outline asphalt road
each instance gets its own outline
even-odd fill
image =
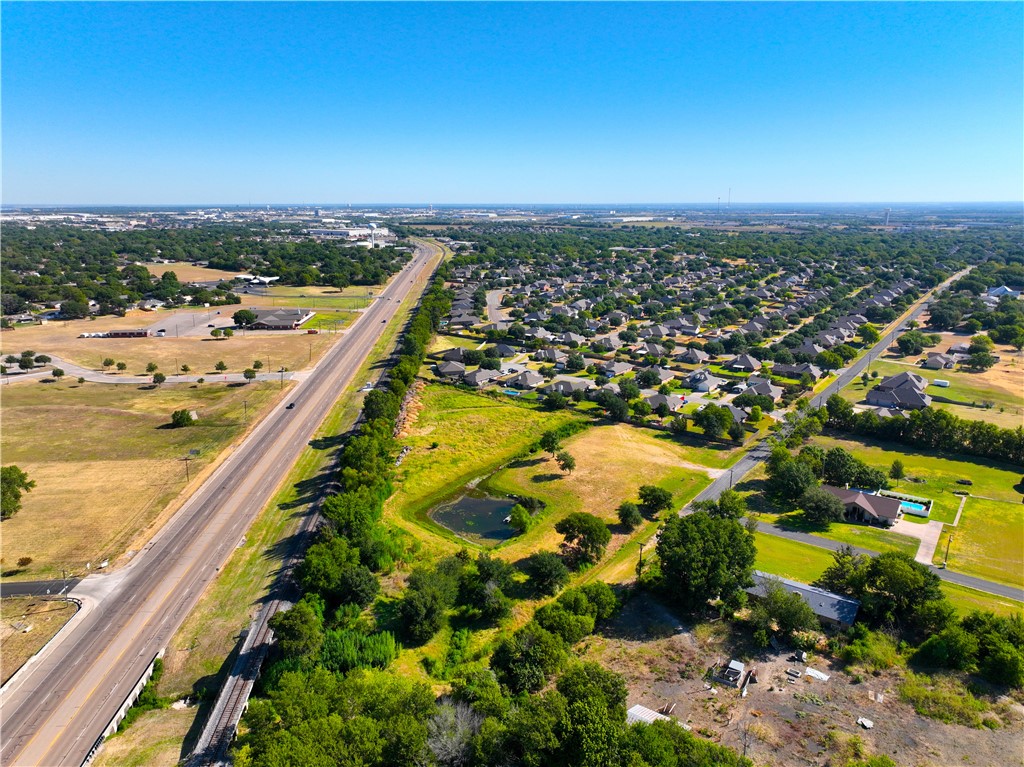
[[[768,457],[770,450],[766,441],[761,441],[745,454],[741,459],[694,498],[694,500],[714,500],[725,490],[742,481],[745,476]],[[812,403],[815,407],[822,407],[831,395],[837,393],[860,376],[871,361],[891,346],[898,330],[893,330],[886,334],[864,355],[859,358],[848,368],[842,370],[837,378],[815,397]],[[941,579],[995,595],[1024,602],[1024,590],[998,583],[933,567],[934,571]],[[828,550],[836,550],[842,545],[833,541],[799,532],[786,530],[774,525],[760,524],[759,532],[804,543]],[[912,320],[916,320],[924,311],[931,296],[939,292],[952,282],[960,278],[970,270],[962,270],[919,301],[909,315],[899,323],[898,328]],[[876,557],[878,552],[865,549],[855,550]],[[680,513],[687,513],[688,507]]]
[[[48,594],[60,594],[63,589],[73,590],[81,580],[77,578],[73,578],[65,581],[59,579],[55,580],[38,581],[4,582],[0,583],[0,598],[33,596],[44,596]]]
[[[294,410],[286,410],[283,401],[241,442],[184,506],[125,568],[113,573],[85,578],[72,592],[84,603],[79,615],[37,661],[4,690],[0,703],[0,765],[79,765],[156,653],[169,641],[258,513],[264,508],[360,364],[366,358],[402,300],[411,290],[423,288],[441,249],[422,242],[412,260],[381,294],[390,300],[376,301],[300,383],[286,402],[295,402]]]

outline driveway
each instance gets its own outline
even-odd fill
[[[925,524],[919,524],[900,519],[890,528],[892,532],[919,539],[920,543],[915,559],[918,562],[927,566],[931,566],[933,557],[943,528],[943,523],[931,520]]]

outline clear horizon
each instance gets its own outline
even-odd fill
[[[364,206],[698,206],[731,205],[1016,204],[1024,195],[1024,14],[1023,4],[724,3],[720,4],[233,3],[87,4],[3,2],[3,207],[139,207],[346,205],[349,199],[424,200],[350,204]],[[692,199],[706,202],[652,203],[650,199]],[[466,200],[529,199],[535,202],[461,202]]]

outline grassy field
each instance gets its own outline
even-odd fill
[[[396,491],[385,507],[385,520],[415,535],[423,542],[447,550],[466,543],[451,532],[430,520],[426,513],[437,503],[454,494],[471,480],[483,478],[524,450],[545,432],[578,417],[568,411],[548,412],[440,385],[428,385],[421,394],[417,419],[401,443],[412,448],[397,473]]]
[[[886,470],[896,457],[903,461],[908,477],[919,479],[924,482],[902,481],[898,489],[909,494],[930,498],[934,501],[931,518],[947,523],[952,523],[960,504],[960,497],[953,494],[953,490],[969,490],[972,494],[1020,504],[1022,498],[1018,484],[1021,478],[1021,469],[969,456],[953,457],[922,449],[880,441],[827,436],[818,436],[813,442],[826,449],[836,446],[843,447],[872,466]],[[974,485],[967,487],[956,484],[956,479],[969,478]]]
[[[1024,505],[971,497],[966,501],[959,525],[955,528],[947,526],[937,547],[934,561],[938,564],[944,560],[949,533],[954,535],[949,549],[948,567],[952,570],[1019,587],[1024,585]]]
[[[758,532],[756,536],[757,556],[754,568],[805,583],[812,583],[832,563],[832,555],[828,551],[802,543],[772,536]],[[943,582],[941,586],[943,593],[963,615],[975,609],[990,610],[1000,615],[1024,612],[1024,604],[990,594],[954,584]]]
[[[68,622],[78,609],[76,603],[30,597],[9,597],[0,600],[0,684],[4,683],[31,657],[37,652]],[[31,631],[25,632],[22,624],[31,626]]]
[[[195,374],[214,376],[216,362],[224,360],[230,372],[239,373],[259,358],[268,372],[283,366],[290,370],[302,369],[321,356],[340,336],[324,332],[316,335],[285,333],[239,333],[229,339],[215,340],[207,334],[157,338],[78,338],[79,334],[129,328],[147,327],[160,320],[161,314],[133,312],[126,318],[103,317],[94,321],[84,320],[26,327],[1,335],[2,355],[17,354],[26,349],[60,358],[91,369],[102,370],[103,359],[110,358],[128,365],[126,374],[145,375],[148,362],[155,362],[161,372],[171,375],[187,363]],[[202,314],[197,320],[203,326],[207,310],[185,309],[178,312]],[[337,317],[348,323],[353,315],[345,313]],[[235,311],[240,307],[226,307],[226,311]]]
[[[282,393],[277,384],[165,386],[158,389],[90,384],[29,382],[4,388],[4,427],[0,439],[5,463],[18,464],[36,483],[35,489],[24,495],[22,511],[3,523],[4,557],[8,565],[27,555],[34,560],[28,568],[17,573],[17,578],[58,577],[63,567],[81,573],[87,562],[114,561],[141,535],[152,535],[166,507],[185,486],[185,466],[179,459],[193,449],[201,451],[190,467],[193,483],[225,447],[245,430],[244,411],[248,409],[249,423]],[[196,425],[182,429],[166,429],[172,410],[196,410],[201,418]]]
[[[454,347],[461,347],[467,349],[478,349],[481,345],[481,341],[475,338],[470,338],[453,334],[438,334],[432,340],[427,348],[427,353],[431,354],[445,351]],[[429,366],[432,364],[429,360],[425,363]]]
[[[176,767],[185,756],[182,745],[189,733],[195,719],[196,707],[157,710],[144,713],[128,730],[116,734],[108,739],[91,765],[98,767]]]
[[[644,484],[654,484],[669,490],[678,498],[691,498],[711,481],[703,467],[687,463],[683,450],[671,442],[656,439],[650,431],[619,424],[594,427],[567,440],[563,447],[576,458],[577,466],[571,475],[562,473],[549,455],[542,453],[504,469],[487,480],[485,488],[497,493],[535,497],[547,503],[542,519],[527,533],[502,544],[497,550],[502,557],[515,561],[538,550],[556,550],[562,538],[553,528],[555,523],[569,513],[581,511],[601,517],[618,533],[616,510],[624,500],[637,500],[637,489]],[[608,552],[613,554],[630,536],[616,534]]]
[[[340,310],[352,310],[366,308],[382,290],[384,286],[350,286],[343,289],[319,286],[307,286],[297,287],[272,284],[270,287],[239,292],[244,306],[271,307],[275,306],[286,307],[309,308],[319,311]]]

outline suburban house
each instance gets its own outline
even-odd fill
[[[868,392],[866,400],[868,404],[882,407],[917,410],[931,405],[932,398],[923,391],[930,384],[926,379],[916,374],[908,372],[902,372],[896,375],[888,377],[874,387]]]
[[[524,370],[506,381],[509,386],[519,389],[534,389],[544,383],[545,379],[542,375],[532,370]]]
[[[537,361],[552,363],[556,365],[564,365],[568,357],[565,353],[553,348],[542,349],[535,353],[533,359]]]
[[[470,373],[464,375],[463,379],[465,383],[475,387],[481,387],[497,378],[501,375],[500,371],[485,369],[481,368]]]
[[[506,344],[500,343],[495,346],[496,354],[501,358],[506,358],[515,356],[518,353],[516,349]]]
[[[773,366],[771,373],[775,375],[798,380],[805,374],[810,376],[815,381],[821,378],[822,374],[821,369],[814,365],[809,363],[787,364],[778,363]]]
[[[577,391],[587,391],[596,387],[595,382],[587,378],[569,377],[565,377],[553,381],[548,388],[549,391],[555,391],[567,396]]]
[[[257,319],[249,325],[249,329],[260,330],[294,330],[313,317],[316,313],[308,309],[286,308],[277,308],[272,310],[258,309],[251,310],[256,314]]]
[[[860,601],[812,586],[795,581],[767,574],[760,571],[754,571],[752,575],[755,585],[745,590],[754,598],[762,598],[766,595],[768,581],[776,581],[789,592],[799,595],[811,608],[823,626],[842,629],[848,628],[855,622],[860,605]]]
[[[677,359],[682,362],[690,364],[702,364],[710,359],[710,355],[699,349],[689,348],[679,355]]]
[[[741,354],[731,361],[729,365],[730,369],[739,371],[752,372],[759,370],[761,367],[761,362],[755,358],[747,354]]]
[[[465,357],[465,349],[461,347],[454,347],[444,351],[441,356],[442,359],[446,361],[463,362]]]
[[[597,370],[604,376],[608,378],[612,378],[629,372],[633,370],[633,366],[627,363],[619,361],[610,361],[602,363],[597,366]]]
[[[658,393],[643,398],[655,411],[663,404],[667,405],[671,412],[677,412],[682,409],[685,404],[685,398],[681,396],[673,394],[665,395]]]
[[[698,392],[709,392],[714,391],[726,384],[724,380],[713,375],[706,370],[702,369],[692,372],[685,380],[686,386]]]
[[[642,369],[652,371],[658,376],[658,380],[663,384],[675,379],[675,374],[670,370],[665,369],[658,366],[652,366]]]
[[[745,387],[740,386],[742,394],[749,393],[755,395],[770,397],[773,401],[777,401],[783,394],[783,389],[770,383],[769,381],[763,380],[758,380]]]
[[[890,527],[902,516],[901,501],[897,499],[873,494],[856,488],[852,489],[840,488],[829,485],[821,485],[822,489],[839,499],[844,505],[844,513],[846,521],[854,521]]]
[[[928,357],[923,364],[922,367],[933,370],[950,369],[954,367],[958,360],[956,356],[944,353],[929,352]]]
[[[461,363],[452,361],[445,361],[440,363],[436,366],[436,370],[439,375],[446,378],[458,378],[464,375],[466,370],[465,366]]]

